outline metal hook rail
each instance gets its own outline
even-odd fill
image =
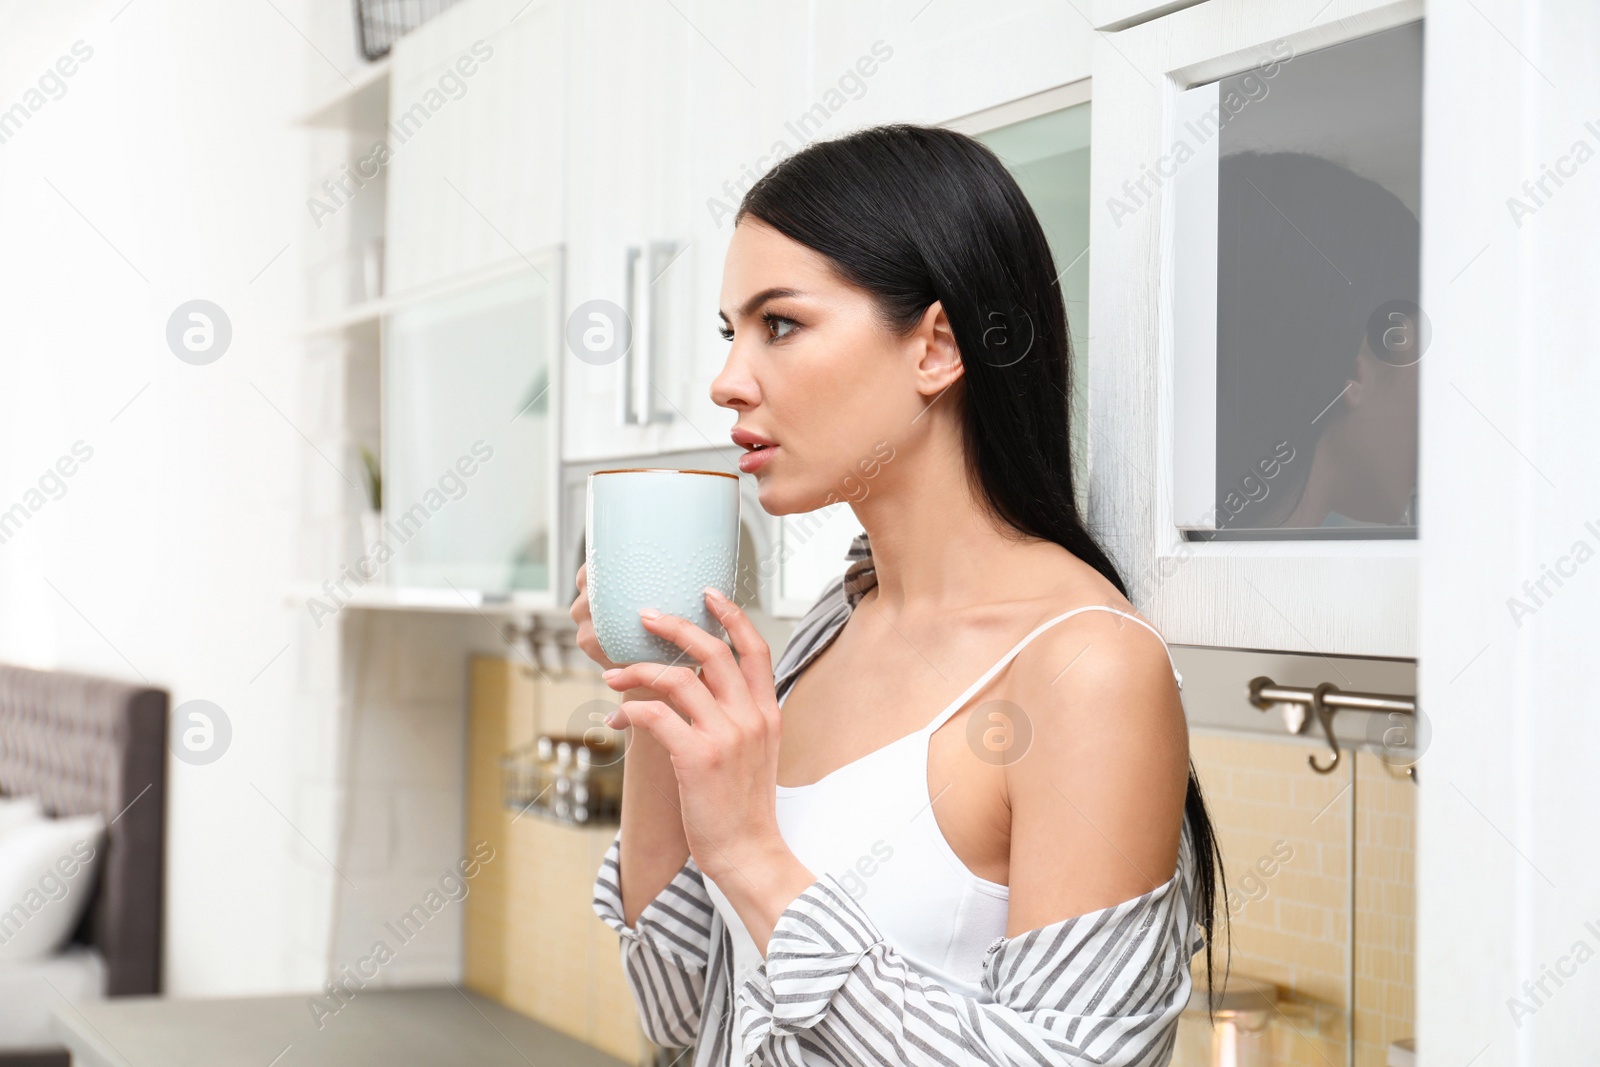
[[[1329,774],[1339,766],[1343,755],[1333,729],[1333,717],[1340,710],[1417,716],[1416,698],[1409,696],[1340,690],[1335,684],[1326,682],[1314,687],[1280,685],[1267,676],[1259,676],[1249,681],[1248,692],[1250,703],[1263,712],[1282,703],[1307,706],[1322,728],[1332,754],[1331,760],[1323,765],[1314,754],[1307,757],[1308,764],[1319,774]],[[1415,765],[1406,767],[1407,775],[1415,782],[1417,778]]]

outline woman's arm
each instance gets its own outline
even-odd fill
[[[707,966],[714,938],[726,937],[705,889],[703,877],[691,858],[685,862],[656,896],[644,904],[632,923],[625,919],[622,887],[622,835],[620,831],[605,855],[594,885],[593,907],[597,915],[619,936],[623,970],[647,1038],[663,1047],[687,1047],[695,1042],[705,998]]]
[[[713,909],[700,872],[692,861],[677,804],[677,784],[667,752],[645,731],[629,730],[624,769],[621,827],[601,865],[594,888],[594,910],[620,937],[623,968],[646,1035],[657,1045],[683,1048],[694,1042],[703,1007],[707,961],[711,948]],[[649,699],[658,695],[645,687],[627,691],[627,699]]]
[[[667,754],[655,740],[641,731],[628,731],[620,828],[597,873],[592,904],[596,913],[619,937],[624,970],[646,1035],[659,1045],[682,1047],[693,1043],[704,1003],[706,968],[714,937],[722,935],[700,873],[692,862],[678,809],[676,780]],[[615,666],[604,654],[594,630],[584,564],[576,575],[577,594],[568,612],[578,628],[577,644],[591,659],[607,669]],[[646,677],[625,695],[632,700],[661,696],[647,687],[651,679]],[[624,835],[630,847],[621,849]]]
[[[1109,612],[1090,611],[1066,620],[1042,634],[1011,663],[1007,691],[1010,701],[989,704],[1027,718],[1009,733],[1031,738],[1025,751],[1007,756],[1004,781],[1010,816],[1008,934],[1014,934],[1141,895],[1168,880],[1178,855],[1189,768],[1187,724],[1169,657],[1159,638],[1139,624]]]
[[[632,926],[646,906],[656,899],[683,867],[690,854],[678,806],[676,778],[667,751],[646,731],[628,729],[624,762],[620,836],[630,843],[620,868],[622,912],[627,923]],[[641,687],[627,692],[624,699],[653,699],[659,694]]]

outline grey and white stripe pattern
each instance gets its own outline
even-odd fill
[[[731,940],[706,891],[702,873],[691,858],[630,928],[623,918],[620,890],[620,833],[606,854],[595,885],[594,910],[620,936],[622,960],[646,1035],[661,1047],[695,1047],[692,1067],[799,1067],[803,1064],[1023,1067],[1070,1064],[1100,1067],[1160,1067],[1170,1060],[1179,1015],[1189,999],[1189,960],[1204,943],[1194,916],[1198,895],[1193,839],[1185,824],[1176,872],[1168,882],[1135,899],[992,943],[984,960],[981,997],[965,997],[917,971],[882,935],[843,884],[824,873],[779,918],[762,965],[734,991]],[[780,694],[834,636],[875,577],[863,534],[850,546],[850,566],[800,622],[775,670]]]

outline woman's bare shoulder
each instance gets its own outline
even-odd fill
[[[1175,715],[1181,724],[1182,711],[1168,648],[1157,627],[1134,607],[1109,579],[1063,550],[1070,560],[1051,568],[1053,581],[1041,582],[1042,600],[1033,613],[1043,622],[1068,615],[1035,637],[1013,663],[1008,687],[1020,701],[1035,705],[1046,722],[1058,719],[1076,719],[1115,707],[1125,727],[1130,718],[1171,725]]]

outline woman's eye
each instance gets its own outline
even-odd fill
[[[731,342],[734,336],[734,332],[732,328],[726,325],[720,325],[718,328],[718,334],[723,340]]]
[[[798,324],[793,321],[783,317],[771,314],[762,316],[769,332],[769,337],[774,340],[781,339],[789,334]]]

